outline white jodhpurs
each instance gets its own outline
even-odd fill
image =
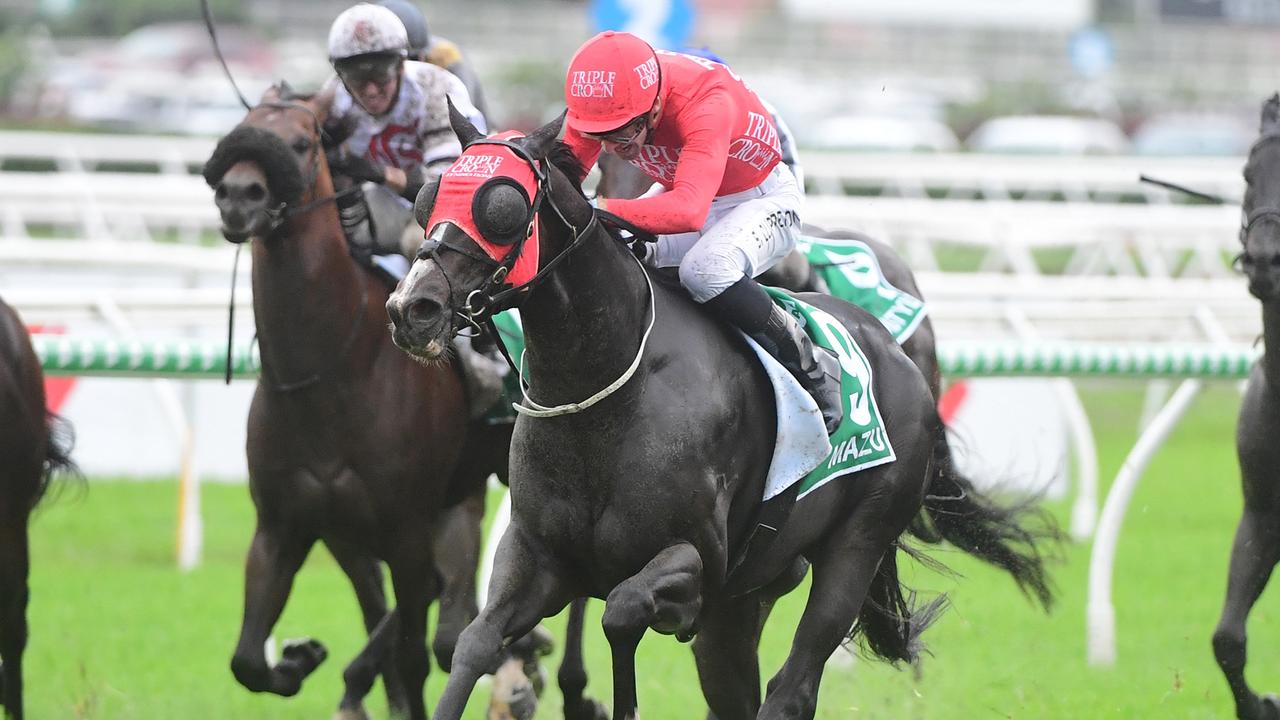
[[[704,303],[745,277],[755,277],[781,260],[794,248],[801,231],[802,194],[793,175],[785,165],[779,163],[758,186],[741,192],[714,198],[702,231],[660,236],[647,255],[647,261],[658,267],[678,267],[681,282],[696,302]]]

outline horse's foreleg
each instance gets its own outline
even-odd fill
[[[1245,679],[1246,651],[1246,622],[1248,615],[1264,588],[1280,556],[1280,521],[1274,513],[1251,511],[1247,507],[1238,526],[1231,554],[1227,595],[1221,617],[1213,636],[1213,647],[1217,661],[1229,684],[1236,706],[1237,717],[1250,720],[1280,718],[1280,707],[1273,698],[1262,699],[1250,689]]]
[[[393,715],[402,715],[407,711],[405,692],[395,665],[391,650],[398,628],[398,619],[393,612],[388,612],[381,565],[375,558],[345,542],[326,539],[325,543],[351,582],[359,604],[365,628],[369,635],[367,644],[343,671],[344,693],[339,705],[339,717],[364,718],[363,701],[368,694],[378,674],[382,674],[389,707]]]
[[[28,587],[29,555],[26,517],[10,524],[0,536],[0,657],[3,671],[0,692],[6,716],[12,720],[20,720],[24,717],[23,700],[23,655],[28,635],[26,612],[29,594]]]
[[[583,651],[583,638],[587,598],[578,598],[570,604],[562,662],[559,668],[557,678],[563,699],[565,720],[606,720],[609,716],[607,710],[598,702],[584,694],[588,679],[585,667]]]
[[[425,720],[427,714],[424,696],[425,684],[430,671],[430,659],[427,647],[427,623],[429,606],[439,596],[440,584],[433,560],[429,537],[412,535],[402,540],[400,556],[390,561],[391,577],[396,599],[396,613],[400,619],[394,649],[395,660],[407,698],[407,717],[413,720]]]
[[[453,653],[460,633],[478,614],[476,591],[476,576],[481,546],[481,528],[485,506],[485,485],[481,483],[479,491],[443,514],[435,531],[433,540],[435,563],[443,583],[440,599],[437,630],[431,647],[436,661],[444,671],[450,672]]]
[[[558,563],[544,552],[522,532],[518,524],[513,523],[503,536],[495,558],[488,603],[460,635],[453,659],[453,667],[443,695],[439,701],[434,716],[435,720],[457,720],[461,718],[475,684],[482,675],[495,672],[505,657],[504,645],[530,632],[539,621],[559,611],[572,597]]]
[[[691,639],[696,632],[696,623],[702,604],[702,559],[697,550],[687,542],[665,548],[638,573],[619,584],[608,596],[602,622],[613,655],[614,705],[614,720],[629,720],[638,717],[635,672],[635,651],[646,630],[650,628],[665,634],[674,634],[683,641]]]
[[[317,641],[309,640],[286,647],[281,661],[274,667],[267,666],[264,643],[282,611],[291,589],[294,577],[314,542],[314,538],[302,537],[286,528],[265,526],[260,521],[250,546],[246,562],[244,615],[239,640],[230,664],[237,681],[249,690],[291,696],[297,693],[305,677],[326,658],[326,651]]]

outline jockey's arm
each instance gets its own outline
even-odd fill
[[[670,234],[700,231],[723,179],[731,140],[731,125],[726,119],[732,116],[733,102],[726,94],[718,93],[706,97],[695,107],[687,109],[679,124],[685,129],[684,142],[676,168],[671,190],[651,197],[631,200],[609,200],[607,206],[608,210],[650,232],[658,234]]]

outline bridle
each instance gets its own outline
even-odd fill
[[[523,354],[519,364],[513,361],[493,320],[493,314],[514,306],[546,277],[590,236],[600,230],[602,216],[611,224],[629,230],[640,240],[653,240],[652,235],[609,213],[593,208],[591,218],[585,227],[579,228],[568,219],[551,194],[549,177],[542,163],[521,146],[507,140],[483,138],[474,140],[466,145],[499,145],[509,149],[533,169],[536,185],[528,226],[501,261],[449,240],[441,227],[433,230],[417,253],[417,259],[432,259],[444,276],[449,299],[456,298],[451,280],[440,258],[440,250],[447,249],[490,266],[493,270],[480,286],[468,294],[461,310],[454,313],[478,332],[483,322],[508,364],[517,375],[524,403],[514,403],[513,408],[522,414],[534,417],[550,417],[581,412],[609,396],[628,382],[638,369],[649,337],[656,322],[655,293],[648,273],[641,269],[648,285],[650,305],[649,320],[632,363],[613,382],[584,400],[553,406],[542,406],[529,398],[528,387],[523,378]],[[573,234],[572,241],[537,271],[527,282],[515,287],[507,286],[504,282],[535,229],[544,200]]]
[[[1243,245],[1253,225],[1265,218],[1270,218],[1280,223],[1280,206],[1269,204],[1254,208],[1244,217],[1239,236],[1241,244]],[[1252,158],[1254,153],[1262,146],[1276,140],[1280,140],[1280,132],[1273,131],[1263,134],[1251,147],[1249,157]]]
[[[275,207],[264,211],[271,220],[266,235],[273,235],[289,220],[304,214],[322,205],[362,190],[358,183],[347,188],[299,205],[291,205],[283,200]],[[263,102],[258,106],[284,110],[295,109],[303,110],[310,116],[313,126],[313,135],[308,175],[304,188],[314,188],[319,174],[320,151],[325,137],[325,132],[314,109],[302,102],[292,100]],[[368,303],[368,282],[363,273],[358,273],[361,280],[361,296],[358,302],[356,315],[340,350],[333,357],[332,367],[342,360],[353,345],[365,316]],[[233,241],[237,245],[232,273],[231,296],[229,304],[227,350],[227,370],[225,382],[229,384],[231,379],[231,359],[234,330],[235,294],[237,270],[240,249],[245,240]],[[308,387],[320,381],[328,368],[324,368],[301,380],[288,382],[269,381],[270,388],[277,392],[291,392]],[[264,365],[262,376],[265,381],[267,373]]]
[[[597,230],[599,225],[599,212],[595,211],[585,227],[579,228],[570,221],[554,199],[550,191],[548,175],[540,160],[536,159],[520,145],[506,140],[485,138],[472,141],[466,147],[474,145],[499,145],[509,149],[531,167],[535,177],[536,189],[528,226],[501,261],[446,238],[442,226],[433,230],[416,254],[416,259],[433,259],[444,275],[450,296],[454,297],[453,285],[446,270],[438,260],[441,249],[447,249],[494,268],[480,286],[468,294],[461,310],[454,311],[467,325],[477,329],[480,322],[492,323],[492,315],[515,306],[522,297],[539,284],[566,258]],[[544,201],[574,235],[572,241],[533,275],[527,283],[512,287],[504,282],[534,231]]]
[[[273,234],[289,220],[330,202],[361,191],[361,185],[357,183],[347,188],[299,205],[291,205],[283,200],[277,206],[264,210],[270,221],[267,234]],[[304,103],[293,100],[271,101],[260,103],[258,107],[265,107],[283,110],[296,109],[304,111],[310,116],[313,127],[313,138],[308,173],[304,187],[314,188],[319,172],[319,154],[326,134],[314,109]]]

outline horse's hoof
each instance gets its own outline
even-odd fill
[[[1273,694],[1267,694],[1260,699],[1259,706],[1261,710],[1260,716],[1261,720],[1280,720],[1280,698]]]
[[[592,698],[583,696],[573,707],[565,706],[565,720],[610,720],[611,715],[608,709],[601,703]]]
[[[340,708],[333,717],[332,720],[371,720],[369,715],[362,706],[355,708]]]
[[[280,660],[276,669],[289,671],[297,674],[300,678],[305,677],[317,668],[328,657],[327,649],[320,642],[310,638],[285,641]]]
[[[525,674],[523,664],[517,659],[510,659],[495,673],[488,715],[488,720],[530,720],[536,712],[538,701],[538,696],[533,684]]]

